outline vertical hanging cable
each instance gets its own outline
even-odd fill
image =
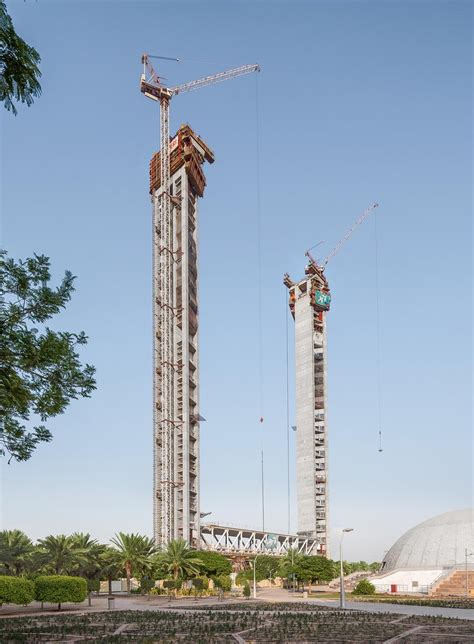
[[[377,216],[376,211],[374,214],[374,227],[375,249],[375,289],[376,311],[376,359],[378,411],[378,424],[379,428],[378,435],[378,451],[383,452],[382,443],[382,413],[381,390],[381,351],[380,328],[380,314],[379,291],[378,243]]]
[[[262,532],[266,531],[265,530],[265,518],[264,485],[264,453],[262,448],[261,455],[261,475],[262,497]]]
[[[287,290],[285,286],[285,305],[286,327],[286,427],[287,449],[287,534],[291,533],[291,525],[290,486],[290,418],[289,395],[289,324],[288,320],[289,316],[288,309],[288,299]]]
[[[258,301],[257,305],[258,315],[258,367],[259,389],[259,401],[260,425],[264,420],[264,403],[263,380],[263,346],[262,301],[262,252],[261,229],[261,206],[260,183],[260,128],[258,75],[256,75],[255,96],[256,142],[256,206],[257,242],[258,286],[257,293]],[[261,465],[262,487],[262,530],[264,530],[265,518],[264,465],[264,441],[262,432],[261,441]]]

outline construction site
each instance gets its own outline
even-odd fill
[[[171,88],[166,87],[151,63],[152,56],[144,54],[140,89],[145,96],[160,104],[160,150],[151,158],[149,185],[152,204],[153,264],[153,505],[153,528],[155,542],[161,546],[181,537],[194,547],[220,551],[231,555],[263,553],[280,555],[290,551],[329,556],[328,446],[327,407],[327,315],[331,301],[330,287],[324,272],[327,264],[349,238],[353,232],[379,204],[373,204],[363,213],[325,261],[319,265],[308,250],[305,277],[294,282],[287,273],[283,281],[289,292],[289,308],[295,323],[296,444],[297,533],[288,534],[246,529],[200,522],[207,513],[201,513],[200,494],[200,423],[203,419],[199,407],[199,348],[198,201],[204,194],[206,185],[205,164],[214,164],[214,153],[207,143],[188,125],[182,125],[172,137],[169,131],[171,98],[180,94],[261,70],[258,64],[246,65]],[[262,505],[263,501],[263,455],[262,451]]]

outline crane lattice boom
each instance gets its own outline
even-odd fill
[[[348,240],[352,235],[356,229],[368,216],[374,209],[378,207],[379,203],[374,203],[366,209],[335,247],[323,262],[322,267],[324,269],[330,260],[339,252],[342,247]]]
[[[234,78],[248,73],[260,71],[260,66],[257,64],[253,64],[249,65],[245,65],[235,68],[186,83],[171,88],[172,95],[176,95],[180,93],[186,92]]]

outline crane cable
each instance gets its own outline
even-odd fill
[[[290,495],[291,491],[290,480],[290,412],[289,389],[289,322],[288,299],[286,287],[284,292],[285,296],[285,306],[286,328],[286,425],[287,457],[287,526],[288,534],[291,534],[291,514]]]
[[[262,425],[264,420],[264,398],[263,375],[263,322],[262,299],[262,269],[261,208],[260,179],[260,120],[259,97],[258,75],[256,75],[255,97],[256,139],[256,212],[257,256],[257,281],[258,285],[257,292],[258,301],[257,305],[258,315],[258,358],[259,402],[260,425]],[[262,432],[261,439],[261,476],[262,530],[265,531],[265,501],[264,478],[264,438]]]
[[[381,394],[382,390],[381,381],[381,349],[380,326],[380,313],[379,280],[378,241],[377,218],[377,214],[374,212],[374,229],[375,251],[375,289],[376,311],[376,370],[377,388],[378,410],[378,452],[383,452],[382,441],[382,407]]]

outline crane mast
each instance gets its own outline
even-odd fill
[[[179,312],[174,308],[173,277],[176,258],[173,246],[173,215],[170,194],[170,143],[169,126],[171,98],[176,95],[235,78],[261,69],[258,65],[245,65],[170,88],[166,87],[150,62],[150,57],[146,54],[142,55],[143,70],[139,88],[144,95],[160,103],[160,169],[161,191],[154,199],[153,224],[153,369],[154,376],[153,411],[155,457],[155,493],[159,501],[157,505],[159,516],[155,516],[155,539],[162,545],[175,538],[175,518],[176,488],[184,484],[176,482],[173,454],[176,431],[183,423],[177,420],[175,407],[176,399],[175,374],[183,366],[175,363],[174,349],[175,343],[174,331],[175,319]],[[175,207],[181,207],[173,201]]]

